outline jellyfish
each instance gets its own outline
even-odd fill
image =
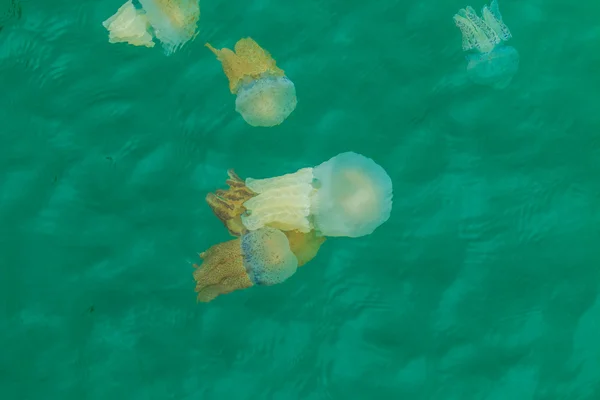
[[[221,220],[228,230],[231,235],[236,236],[242,235],[246,230],[242,222],[241,216],[246,210],[243,204],[248,200],[256,195],[256,194],[246,186],[244,182],[233,170],[228,170],[229,179],[225,182],[230,188],[226,190],[218,190],[214,193],[210,193],[206,196],[206,200],[215,215]]]
[[[207,43],[206,46],[217,56],[228,79],[231,93],[236,95],[236,110],[249,125],[256,127],[272,127],[280,124],[294,111],[297,103],[295,87],[292,81],[287,78],[283,70],[277,67],[276,62],[267,51],[263,49],[251,38],[243,38],[236,43],[233,51],[226,48],[218,50]]]
[[[482,10],[482,19],[478,16],[473,8],[468,6],[464,9],[460,9],[453,19],[457,27],[462,31],[462,47],[464,51],[475,51],[467,56],[467,72],[470,79],[476,84],[487,85],[499,89],[505,88],[511,81],[518,69],[519,61],[519,55],[516,49],[510,46],[506,46],[502,43],[512,38],[510,30],[504,23],[499,9],[497,0],[492,0],[489,7],[485,5]]]
[[[197,26],[200,16],[200,11],[199,0],[138,0],[146,14],[148,20],[154,31],[154,35],[161,43],[166,55],[170,55],[196,36]]]
[[[297,258],[291,249],[290,242],[284,233],[274,228],[265,227],[255,231],[248,232],[239,238],[215,245],[199,255],[202,260],[201,266],[194,264],[195,269],[193,274],[196,284],[197,298],[199,302],[209,302],[218,296],[251,287],[255,285],[270,286],[284,282],[296,272],[299,263]],[[312,250],[315,254],[322,242],[315,241],[310,238],[306,240],[299,240],[295,237],[296,249],[304,249],[302,255],[310,255]]]
[[[137,8],[130,0],[120,7],[116,14],[103,22],[103,26],[109,31],[109,43],[116,43],[123,42],[137,46],[154,47],[153,36],[162,43],[165,54],[170,55],[187,42],[195,37],[200,13],[199,0],[138,0],[142,8]]]
[[[312,227],[309,217],[311,205],[311,197],[314,191],[312,168],[303,168],[296,172],[277,177],[262,179],[247,178],[245,183],[248,188],[257,195],[244,202],[245,212],[241,217],[241,221],[246,228],[251,231],[267,226],[285,231],[294,230],[304,233],[310,232]]]
[[[385,170],[371,159],[353,152],[348,152],[340,154],[313,168],[314,182],[316,190],[311,199],[311,213],[314,227],[321,235],[328,236],[360,237],[373,233],[375,229],[388,220],[390,216],[392,207],[392,182]]]
[[[130,0],[121,6],[115,14],[103,22],[103,26],[109,31],[109,43],[119,43],[124,42],[136,46],[140,46],[153,47],[155,44],[151,35],[148,30],[150,26],[144,12],[136,8]]]

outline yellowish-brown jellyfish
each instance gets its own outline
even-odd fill
[[[353,152],[348,152],[340,154],[313,168],[315,192],[311,199],[311,215],[315,229],[324,236],[334,236],[357,237],[369,235],[378,227],[389,219],[391,213],[393,192],[391,179],[383,168],[371,159]]]
[[[313,180],[312,168],[303,168],[294,173],[272,178],[260,179],[247,178],[245,183],[248,188],[258,194],[243,203],[246,211],[241,217],[243,225],[249,230],[256,230],[264,226],[268,226],[285,231],[296,230],[305,233],[310,232],[312,228],[309,218],[311,203],[311,197],[314,191],[312,184]]]
[[[129,0],[110,18],[102,23],[109,32],[109,42],[114,43],[124,42],[137,46],[154,47],[153,36],[160,41],[166,55],[170,55],[195,37],[200,14],[199,0],[138,0],[141,8],[136,7],[133,2]]]
[[[462,37],[462,47],[464,51],[474,51],[467,55],[467,72],[470,79],[475,83],[501,89],[508,85],[517,71],[520,57],[516,49],[510,46],[504,46],[503,42],[509,40],[512,36],[510,31],[503,21],[499,8],[497,0],[492,0],[489,7],[484,5],[481,13],[482,17],[477,16],[475,10],[469,6],[458,11],[453,18],[456,25],[461,31]]]
[[[243,38],[236,43],[233,51],[227,48],[217,49],[207,43],[206,46],[215,54],[222,65],[223,70],[229,81],[230,92],[236,95],[236,110],[249,125],[257,127],[272,127],[280,124],[295,110],[297,102],[295,86],[291,80],[287,78],[283,70],[277,67],[276,62],[267,51],[262,48],[251,38]]]
[[[246,210],[243,204],[248,200],[256,195],[256,194],[246,186],[244,181],[232,170],[228,170],[229,179],[225,183],[230,187],[226,190],[221,189],[207,195],[206,200],[215,215],[221,220],[228,230],[231,235],[236,236],[241,236],[246,230],[241,220],[241,216]]]
[[[109,43],[127,43],[136,46],[140,46],[153,47],[155,44],[151,35],[148,30],[150,26],[144,12],[135,8],[132,0],[129,0],[119,8],[115,14],[103,22],[103,26],[109,31]]]
[[[203,261],[201,265],[194,265],[195,269],[193,274],[196,284],[197,299],[201,302],[208,302],[220,295],[247,288],[256,285],[270,286],[284,282],[296,272],[298,265],[298,259],[291,249],[290,242],[284,233],[274,228],[265,227],[258,230],[245,233],[242,237],[213,246],[208,251],[199,254]],[[307,241],[312,243],[311,247],[304,244],[299,246],[309,252],[314,251],[315,243],[310,237]],[[320,242],[316,248],[315,255],[318,250]],[[303,241],[296,241],[297,245]]]

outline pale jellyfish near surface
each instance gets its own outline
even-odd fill
[[[519,55],[516,49],[510,46],[505,46],[501,43],[508,40],[512,37],[510,30],[504,23],[500,13],[497,0],[492,0],[489,7],[484,5],[481,13],[482,17],[477,16],[473,8],[469,6],[458,11],[453,18],[456,25],[462,32],[462,47],[464,51],[475,51],[475,53],[467,55],[467,72],[469,77],[474,83],[493,87],[499,89],[506,88],[519,68]]]

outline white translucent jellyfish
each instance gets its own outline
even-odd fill
[[[131,0],[121,6],[115,14],[103,22],[103,26],[109,31],[109,43],[127,43],[136,46],[154,47],[154,43],[151,35],[148,31],[149,27],[148,21],[144,12],[135,8]]]
[[[296,272],[298,265],[298,260],[291,250],[287,236],[279,230],[269,227],[265,227],[258,230],[249,232],[242,236],[241,241],[241,249],[243,260],[243,264],[252,283],[256,285],[265,285],[269,286],[284,282]]]
[[[294,173],[272,178],[262,179],[247,178],[245,182],[246,187],[258,195],[242,203],[246,211],[241,217],[244,226],[251,231],[267,226],[286,231],[295,230],[304,233],[310,232],[312,228],[309,218],[311,207],[311,196],[315,190],[312,185],[313,179],[312,168],[303,168]]]
[[[251,38],[243,38],[236,43],[233,51],[226,48],[218,50],[207,43],[206,46],[217,56],[228,79],[231,93],[236,94],[236,110],[249,125],[257,127],[271,127],[281,124],[295,109],[297,104],[296,91],[293,82],[286,77],[284,71],[277,67],[276,62],[267,51],[263,49]]]
[[[324,236],[335,236],[358,237],[371,234],[374,230],[389,219],[392,207],[392,182],[385,170],[371,159],[353,152],[346,152],[336,156],[314,168],[313,173],[315,180],[314,184],[317,189],[312,198],[312,214],[314,227]]]
[[[503,45],[502,42],[509,40],[512,36],[510,31],[503,21],[499,9],[497,0],[492,0],[489,7],[485,5],[482,10],[482,18],[478,17],[472,7],[468,6],[464,9],[460,9],[453,19],[457,27],[462,31],[462,47],[464,51],[475,51],[475,53],[467,55],[467,72],[470,78],[474,83],[491,86],[495,88],[502,89],[508,85],[517,71],[519,63],[519,53],[512,47]]]
[[[196,36],[197,26],[200,16],[200,11],[199,0],[138,0],[146,14],[149,22],[153,29],[154,35],[162,44],[165,54],[170,55]]]

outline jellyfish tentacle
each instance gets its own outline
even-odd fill
[[[478,50],[482,52],[488,52],[492,50],[495,46],[497,44],[501,42],[501,40],[494,30],[489,26],[478,16],[473,8],[468,5],[465,10],[467,18],[471,21],[473,25],[479,33],[478,38],[479,36],[478,45],[479,45]]]
[[[497,1],[493,0],[488,9],[487,5],[482,8],[482,16],[486,24],[494,30],[501,40],[506,41],[510,39],[512,35],[509,29],[503,22],[502,17],[499,10]]]
[[[455,14],[453,18],[456,26],[461,30],[462,38],[462,47],[463,51],[468,51],[477,47],[477,33],[472,25],[469,20],[459,14]]]

